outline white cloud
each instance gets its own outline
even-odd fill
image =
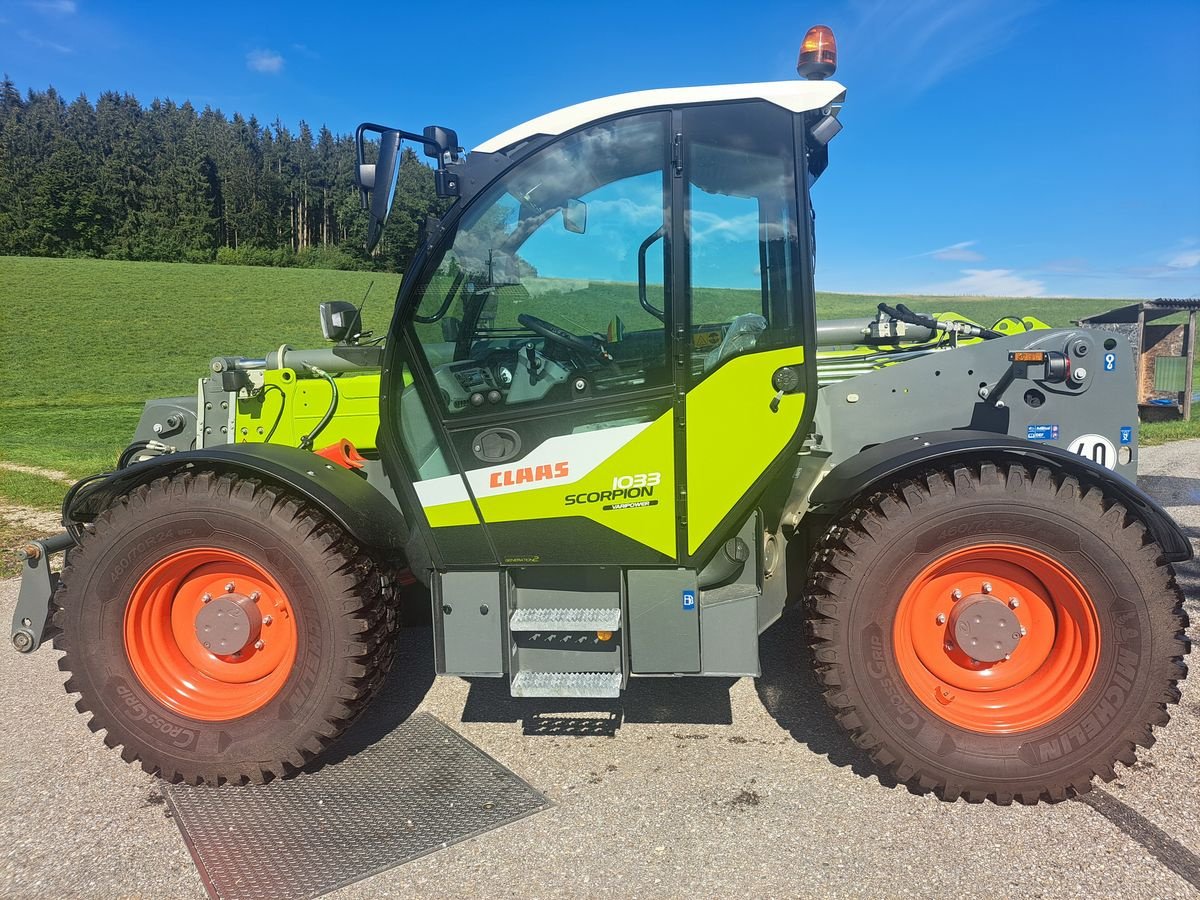
[[[27,5],[43,13],[55,15],[74,15],[77,11],[77,4],[72,0],[34,0]]]
[[[284,68],[284,58],[277,51],[262,49],[255,49],[246,54],[246,63],[248,68],[261,73],[272,74],[279,74]]]
[[[973,240],[961,242],[929,252],[928,255],[936,259],[945,261],[976,262],[984,259],[983,254],[971,249],[977,242]]]
[[[904,71],[905,77],[891,82],[909,95],[919,94],[955,71],[999,52],[1021,31],[1024,19],[1037,9],[1037,0],[1014,0],[1001,4],[985,0],[911,0],[901,3],[890,0],[856,0],[850,5],[856,20],[842,46],[856,48],[856,57],[885,60],[890,71]]]
[[[619,230],[630,224],[648,227],[662,223],[663,213],[662,202],[659,197],[654,197],[651,202],[640,202],[640,198],[623,197],[610,200],[593,200],[588,203],[588,214],[592,220],[588,227],[606,227]]]
[[[952,282],[930,286],[918,292],[924,294],[952,296],[966,296],[970,295],[1008,297],[1022,297],[1039,296],[1045,293],[1045,284],[1041,281],[1020,276],[1012,269],[964,269],[962,273],[962,277]]]
[[[70,54],[74,52],[72,48],[59,43],[42,38],[26,30],[21,30],[17,33],[20,38],[33,46],[44,49],[48,49],[61,54]]]
[[[1174,269],[1188,269],[1200,266],[1200,249],[1193,249],[1180,252],[1167,261],[1166,265]]]
[[[718,238],[731,242],[744,241],[750,239],[757,239],[760,228],[760,221],[758,212],[748,213],[732,217],[728,217],[700,210],[692,210],[691,217],[692,242],[699,243]]]

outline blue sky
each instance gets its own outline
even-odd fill
[[[808,24],[833,26],[841,47],[838,78],[849,90],[829,169],[815,189],[819,232],[818,288],[841,291],[1147,297],[1200,296],[1200,3],[1195,0],[1038,2],[1020,0],[729,4],[728,0],[698,0],[669,8],[645,3],[330,4],[297,0],[287,3],[103,3],[90,0],[0,0],[0,65],[22,88],[54,86],[69,98],[116,88],[146,101],[162,96],[294,125],[301,119],[345,133],[365,118],[415,128],[434,122],[455,127],[468,147],[529,117],[591,97],[643,88],[793,78],[796,48]]]

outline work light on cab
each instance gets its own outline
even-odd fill
[[[802,42],[797,64],[797,71],[803,77],[810,80],[823,80],[835,74],[837,63],[837,50],[835,37],[831,29],[823,24],[809,28]]]

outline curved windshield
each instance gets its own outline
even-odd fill
[[[422,286],[414,319],[416,332],[450,411],[642,387],[669,382],[663,310],[667,309],[662,235],[666,221],[666,114],[652,113],[597,124],[553,144],[520,163],[474,204],[458,225],[453,241]]]

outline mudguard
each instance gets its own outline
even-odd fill
[[[1188,561],[1194,556],[1191,543],[1168,513],[1151,497],[1131,482],[1089,459],[1071,453],[1063,449],[990,432],[966,430],[928,432],[882,443],[860,453],[838,465],[816,486],[809,499],[812,506],[837,507],[866,490],[930,464],[949,459],[966,461],[1002,457],[1020,457],[1102,485],[1139,517],[1162,548],[1165,558],[1171,562]]]
[[[165,455],[133,464],[122,470],[79,483],[67,493],[63,508],[63,522],[68,527],[92,521],[107,506],[139,485],[189,469],[232,473],[260,478],[297,494],[322,509],[363,546],[390,556],[402,555],[408,536],[408,529],[401,511],[363,477],[310,452],[284,445],[255,443],[225,445]]]

